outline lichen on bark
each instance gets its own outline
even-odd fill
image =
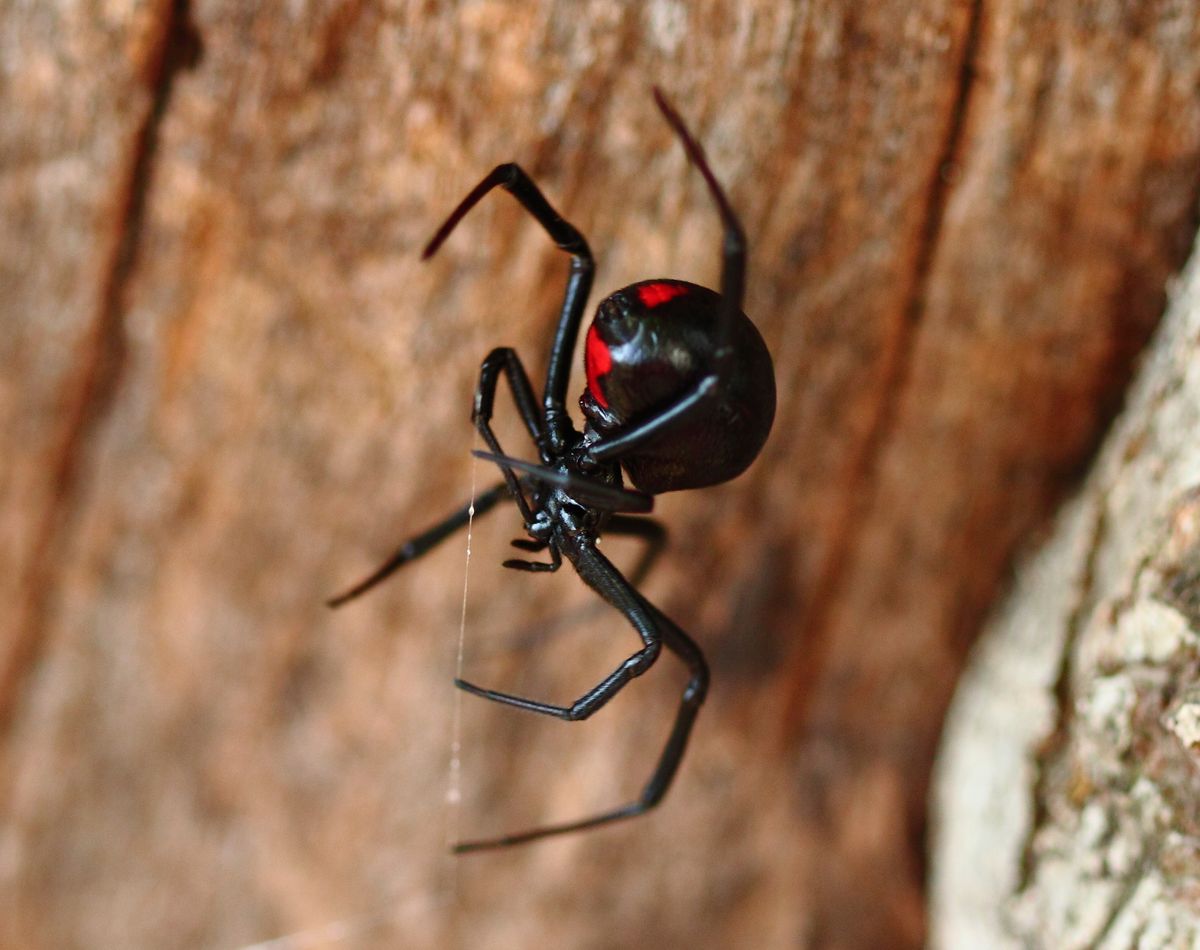
[[[1191,262],[1129,398],[1128,404],[1076,499],[1065,509],[1049,542],[1020,571],[1014,590],[977,649],[949,717],[935,785],[931,929],[936,947],[1192,947],[1200,937],[1200,555],[1200,255]]]

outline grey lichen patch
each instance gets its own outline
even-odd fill
[[[1162,717],[1163,724],[1175,737],[1183,748],[1194,754],[1198,765],[1200,765],[1200,685],[1194,685],[1185,689]]]
[[[1093,801],[1044,828],[1037,838],[1038,868],[1034,883],[1009,901],[1005,915],[1005,929],[1022,945],[1030,947],[1125,947],[1134,946],[1191,947],[1189,941],[1200,937],[1200,918],[1188,911],[1163,913],[1163,904],[1146,899],[1153,895],[1182,894],[1190,884],[1167,878],[1160,869],[1159,854],[1172,822],[1172,810],[1153,781],[1138,779],[1130,788],[1098,790]],[[1168,943],[1121,942],[1130,934],[1152,925],[1172,937]]]
[[[1192,922],[1181,919],[1170,911],[1171,890],[1157,873],[1152,872],[1140,880],[1127,901],[1113,918],[1097,946],[1098,950],[1119,950],[1123,948],[1177,948],[1188,950],[1195,947],[1198,934]]]
[[[1135,683],[1131,677],[1124,675],[1099,677],[1093,681],[1089,693],[1079,704],[1082,718],[1086,725],[1087,738],[1093,740],[1101,754],[1093,760],[1094,764],[1119,760],[1133,744],[1133,712],[1138,699]]]
[[[1196,648],[1198,641],[1197,633],[1189,625],[1185,617],[1170,607],[1152,600],[1142,600],[1121,615],[1116,626],[1116,640],[1122,644],[1122,656],[1126,663],[1139,663],[1162,664],[1183,650]]]

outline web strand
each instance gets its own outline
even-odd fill
[[[450,854],[448,858],[447,885],[438,899],[420,896],[388,902],[376,909],[334,920],[327,923],[251,944],[242,945],[241,950],[303,950],[351,941],[424,907],[448,907],[454,904],[457,894],[459,862]],[[462,795],[461,778],[462,693],[455,688],[451,718],[451,735],[446,794],[446,852],[458,841],[458,829]],[[478,460],[472,462],[471,488],[467,527],[462,600],[455,663],[455,677],[461,680],[464,661],[466,621],[478,466]]]
[[[452,717],[452,731],[446,795],[446,844],[448,851],[458,840],[462,793],[461,764],[462,732],[462,691],[455,689]],[[472,466],[470,501],[468,515],[461,610],[455,662],[455,680],[461,680],[463,672],[470,569],[477,484],[478,460],[473,459]],[[451,859],[451,897],[456,890],[458,862]]]

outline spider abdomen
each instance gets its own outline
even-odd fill
[[[714,369],[721,312],[719,293],[679,280],[649,280],[625,287],[602,301],[585,340],[585,366],[587,386],[579,404],[590,425],[601,438],[615,435],[677,401]],[[772,359],[754,324],[739,311],[728,339],[733,352],[732,367],[719,392],[698,411],[620,459],[632,483],[641,491],[653,494],[718,484],[739,475],[757,457],[770,431],[775,411],[775,386]]]

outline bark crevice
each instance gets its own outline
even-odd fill
[[[190,0],[166,0],[149,32],[137,74],[147,93],[142,116],[132,133],[113,198],[115,228],[107,236],[108,244],[95,311],[81,346],[75,369],[66,378],[60,395],[60,426],[46,467],[52,491],[33,540],[25,574],[15,636],[0,667],[0,736],[7,732],[18,704],[21,687],[44,647],[47,614],[54,598],[56,568],[67,547],[79,514],[82,477],[90,444],[113,406],[124,364],[127,292],[137,265],[162,126],[179,73],[197,66],[202,55],[202,43],[190,17]]]

